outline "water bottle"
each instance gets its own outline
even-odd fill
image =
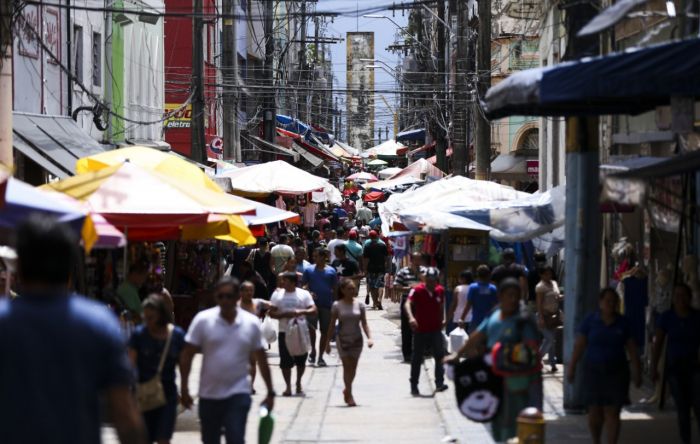
[[[260,414],[258,437],[258,444],[269,444],[271,440],[273,432],[274,424],[274,419],[267,406],[263,404],[260,409],[259,416]]]

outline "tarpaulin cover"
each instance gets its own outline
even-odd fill
[[[402,177],[413,177],[421,179],[424,179],[429,176],[437,178],[441,178],[446,175],[438,168],[425,159],[419,159],[406,167],[401,171],[390,177],[390,179],[394,179]]]
[[[217,177],[229,177],[233,191],[252,194],[269,194],[273,193],[286,194],[303,194],[323,189],[329,184],[326,179],[313,175],[286,162],[278,160],[250,166],[226,172]]]
[[[397,141],[425,141],[426,132],[424,128],[420,128],[422,129],[417,129],[400,132],[396,137]]]
[[[306,134],[310,129],[309,125],[292,118],[293,117],[278,114],[276,115],[277,125],[286,130],[302,136]]]
[[[667,43],[643,48],[636,48],[620,53],[594,58],[588,58],[544,68],[536,68],[515,73],[489,90],[482,105],[488,118],[493,119],[514,115],[555,116],[629,114],[638,114],[670,103],[671,96],[700,97],[700,38]]]

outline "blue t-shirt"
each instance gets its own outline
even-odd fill
[[[315,303],[318,307],[331,309],[334,299],[334,288],[338,282],[336,270],[333,267],[326,265],[323,270],[319,270],[315,265],[304,270],[302,282],[304,285],[308,285],[308,290],[316,295]]]
[[[493,309],[498,303],[496,286],[490,283],[476,282],[469,285],[467,293],[467,301],[471,304],[472,310],[472,324],[474,328],[479,326],[483,320]]]
[[[373,229],[381,225],[382,223],[381,219],[380,217],[376,217],[369,222],[368,225]]]
[[[688,316],[684,318],[679,317],[672,308],[662,314],[659,319],[658,327],[666,333],[667,337],[667,355],[670,360],[685,359],[697,359],[698,351],[700,347],[700,312],[696,310],[692,310]]]
[[[506,318],[502,318],[500,307],[485,318],[477,328],[478,331],[486,335],[487,339],[487,346],[490,350],[497,342],[504,341],[510,341],[517,339],[524,341],[538,340],[539,336],[536,325],[530,320],[525,320],[519,331],[518,326],[518,321],[522,319],[518,313]],[[520,335],[519,339],[516,335]]]
[[[597,311],[588,315],[581,323],[578,330],[578,334],[585,336],[587,340],[586,362],[595,364],[612,363],[626,360],[626,352],[625,347],[628,341],[631,337],[631,329],[627,318],[622,315],[618,315],[610,325],[606,325],[602,319],[600,311]]]
[[[106,307],[78,296],[56,295],[31,295],[23,294],[13,301],[0,300],[0,443],[43,443],[88,444],[100,442],[100,406],[98,395],[108,388],[129,386],[133,379],[133,370],[127,356],[125,340],[116,318]]]
[[[137,352],[137,362],[138,380],[142,383],[152,379],[157,373],[158,367],[166,340],[158,340],[152,337],[144,326],[140,325],[134,331],[129,341],[129,347]],[[174,327],[168,353],[166,357],[161,375],[161,379],[165,393],[169,400],[173,400],[177,398],[176,378],[175,368],[179,360],[179,357],[185,343],[185,332],[179,327]]]

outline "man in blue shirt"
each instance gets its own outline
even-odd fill
[[[468,289],[467,296],[467,304],[461,316],[462,323],[471,309],[472,311],[472,318],[467,330],[470,335],[482,322],[498,303],[497,292],[496,286],[490,283],[491,275],[488,265],[480,265],[477,269],[477,282],[471,284]]]
[[[320,347],[325,343],[331,315],[331,310],[337,291],[338,280],[336,270],[332,267],[328,265],[329,257],[328,249],[321,248],[316,251],[316,264],[305,269],[303,274],[302,283],[307,290],[311,293],[318,310],[318,316],[317,318],[320,330],[320,337],[317,367],[325,367],[326,363],[323,359],[324,350]],[[315,357],[315,319],[312,319],[311,331],[312,351],[308,361],[312,362]]]
[[[92,444],[101,442],[99,394],[104,394],[121,443],[146,443],[146,436],[141,417],[130,390],[133,372],[127,357],[125,341],[116,318],[108,309],[96,303],[70,293],[70,279],[76,263],[78,239],[67,226],[45,216],[34,215],[20,226],[17,233],[18,274],[21,285],[18,298],[12,301],[5,299],[0,302],[0,429],[0,443],[36,443]]]

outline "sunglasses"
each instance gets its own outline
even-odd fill
[[[235,293],[220,293],[216,295],[217,299],[235,299],[237,296],[237,294]]]

